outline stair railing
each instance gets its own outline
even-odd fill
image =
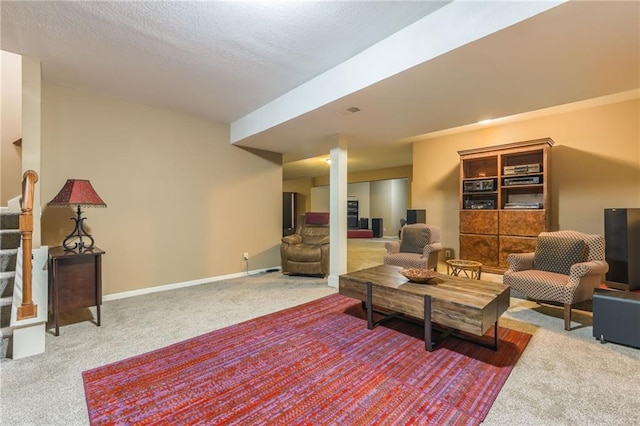
[[[38,176],[36,172],[32,170],[28,170],[23,174],[22,188],[21,211],[19,222],[22,244],[22,255],[23,259],[22,266],[22,276],[23,280],[22,295],[22,303],[17,309],[17,319],[19,320],[37,317],[37,305],[33,303],[32,296],[32,244],[33,222],[33,205],[35,189],[35,184],[38,180]]]

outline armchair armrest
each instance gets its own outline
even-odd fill
[[[330,236],[326,235],[328,236],[323,237],[319,244],[321,245],[325,245],[330,243]]]
[[[572,277],[579,278],[590,275],[602,275],[609,271],[609,264],[605,261],[600,260],[598,261],[593,261],[587,262],[577,263],[571,266],[570,271],[570,276]]]
[[[435,243],[424,245],[423,252],[423,257],[429,257],[430,254],[434,252],[438,252],[442,250],[443,246],[442,247],[442,243],[438,242]]]
[[[289,235],[282,238],[282,243],[293,244],[299,244],[303,241],[301,235],[297,234],[291,234],[293,235]]]
[[[391,241],[385,243],[385,247],[387,251],[386,255],[387,254],[394,254],[399,253],[400,249],[400,242],[398,241]]]
[[[528,253],[512,253],[507,255],[507,261],[509,265],[509,269],[514,272],[533,269],[534,252],[530,252]]]

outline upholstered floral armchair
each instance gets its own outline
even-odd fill
[[[440,241],[441,232],[438,226],[429,225],[421,223],[406,225],[401,228],[399,241],[391,241],[384,244],[387,251],[383,259],[384,264],[391,265],[401,266],[405,268],[411,268],[432,269],[437,270],[438,256],[443,247]]]
[[[586,234],[575,231],[557,231],[555,232],[543,232],[537,237],[535,253],[508,254],[509,269],[503,274],[503,282],[531,299],[541,302],[551,302],[564,305],[564,329],[571,330],[571,309],[574,304],[591,299],[595,288],[600,286],[603,275],[610,269],[604,258],[605,239],[602,235]]]
[[[329,272],[329,212],[309,212],[300,216],[295,234],[283,237],[280,250],[281,254],[281,265],[283,273],[293,275],[318,275],[327,276]]]

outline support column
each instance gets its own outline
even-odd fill
[[[346,139],[337,136],[335,146],[330,151],[330,157],[331,161],[330,170],[330,274],[328,280],[328,285],[338,289],[339,275],[346,273],[347,269],[347,159]]]
[[[13,340],[13,358],[16,359],[38,354],[45,351],[46,324],[48,316],[48,291],[46,266],[48,261],[48,247],[41,245],[41,206],[40,191],[41,183],[35,185],[33,203],[32,260],[32,299],[37,308],[36,318],[17,321],[17,307],[21,305],[22,295],[22,276],[22,264],[16,268],[16,272],[11,319],[11,325],[14,329]],[[22,55],[22,171],[32,170],[41,176],[41,100],[42,96],[41,75],[41,65],[38,59]],[[18,260],[22,262],[20,251]]]
[[[22,174],[28,170],[32,170],[42,177],[41,168],[41,74],[41,65],[38,59],[26,56],[22,56],[22,63]],[[33,209],[33,219],[32,246],[37,249],[41,244],[41,215],[40,184],[35,186]]]

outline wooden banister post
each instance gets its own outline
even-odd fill
[[[28,170],[23,174],[22,191],[22,202],[21,213],[19,222],[22,239],[22,254],[23,258],[22,267],[22,275],[23,281],[21,306],[17,310],[17,319],[19,320],[37,317],[37,305],[34,304],[32,298],[32,244],[33,222],[33,205],[35,189],[35,184],[38,180],[38,176],[36,172],[32,170]]]

